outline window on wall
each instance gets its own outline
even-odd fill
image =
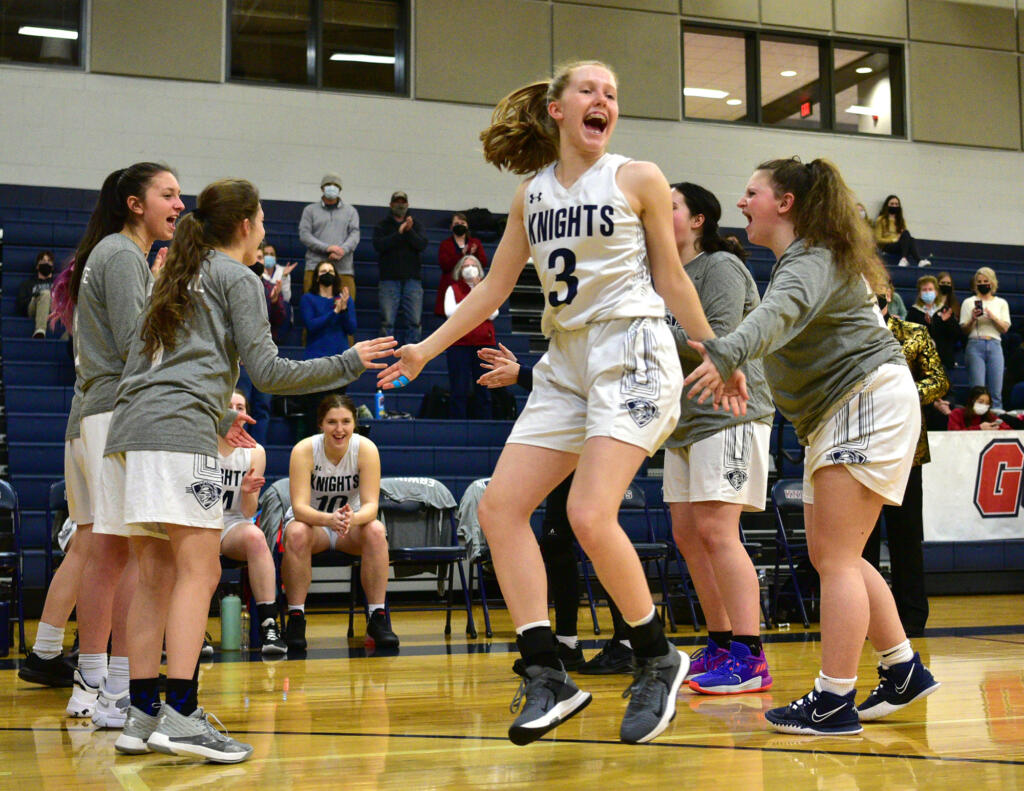
[[[406,76],[408,0],[232,0],[230,7],[230,76],[234,80],[383,93],[406,93]]]
[[[687,119],[749,123],[777,127],[858,134],[897,136],[904,135],[902,51],[897,47],[749,30],[736,30],[686,25],[683,29],[684,110]]]
[[[82,3],[78,0],[4,0],[0,5],[0,62],[11,62],[71,66],[81,66]]]

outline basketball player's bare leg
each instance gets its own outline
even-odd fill
[[[732,632],[732,627],[728,613],[719,590],[716,574],[708,550],[702,537],[693,504],[685,502],[670,502],[669,507],[674,540],[685,560],[687,569],[696,590],[709,632]]]
[[[318,526],[310,526],[298,521],[292,521],[285,527],[284,544],[284,553],[282,559],[282,579],[289,608],[304,604],[312,579],[311,561],[312,555],[330,550],[330,542],[324,530]]]
[[[365,524],[352,526],[346,535],[339,535],[335,544],[335,549],[351,554],[359,556],[361,560],[360,565],[361,583],[368,603],[384,602],[389,571],[389,557],[385,527],[378,519]]]
[[[256,602],[272,601],[276,598],[275,589],[275,571],[273,559],[266,541],[266,537],[262,530],[254,525],[243,524],[236,527],[224,536],[220,546],[221,552],[224,556],[234,560],[247,563],[249,582]]]
[[[176,576],[174,558],[169,541],[153,537],[136,536],[131,539],[134,554],[137,559],[139,580],[128,611],[127,624],[131,679],[158,679],[161,653],[170,599],[167,592],[173,590]]]

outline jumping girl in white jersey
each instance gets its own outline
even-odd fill
[[[672,236],[670,187],[655,165],[605,153],[618,117],[616,77],[603,63],[585,62],[563,67],[550,82],[535,83],[513,92],[496,107],[491,126],[481,136],[487,161],[521,174],[537,173],[519,186],[491,271],[439,330],[421,343],[401,348],[399,361],[382,373],[380,380],[388,388],[417,376],[427,362],[487,317],[506,299],[531,255],[544,291],[543,331],[550,337],[549,350],[534,369],[534,389],[508,440],[478,510],[501,587],[515,626],[525,669],[517,703],[523,703],[508,735],[518,745],[533,741],[590,703],[590,694],[579,690],[560,665],[548,614],[544,563],[528,519],[546,495],[576,469],[566,508],[573,531],[627,622],[638,664],[619,738],[626,743],[647,742],[663,731],[674,715],[676,694],[690,663],[664,637],[638,556],[616,518],[621,499],[643,460],[657,449],[677,423],[681,374],[673,340],[664,319],[666,302],[690,336],[712,337],[693,287],[680,266]],[[739,375],[730,392],[738,403],[743,377]]]
[[[356,433],[356,406],[348,396],[333,394],[322,399],[317,410],[317,424],[322,432],[297,442],[292,452],[289,471],[291,506],[285,517],[284,546],[282,577],[287,598],[288,618],[285,637],[289,650],[305,651],[305,600],[311,581],[311,556],[329,550],[340,551],[360,558],[361,583],[368,602],[366,641],[376,649],[396,649],[400,642],[390,627],[385,606],[385,596],[389,570],[389,554],[384,525],[378,518],[381,469],[379,451],[369,439]]]
[[[791,421],[806,451],[803,487],[804,513],[810,557],[821,578],[822,669],[811,692],[788,706],[770,710],[765,715],[771,726],[781,731],[806,734],[859,733],[862,720],[875,720],[933,692],[939,686],[906,639],[891,591],[879,573],[860,555],[884,504],[901,504],[919,436],[920,410],[917,391],[900,346],[886,326],[877,306],[875,291],[885,282],[868,228],[856,213],[854,199],[834,164],[819,158],[806,165],[795,158],[765,162],[756,169],[737,205],[749,221],[746,231],[751,242],[770,248],[778,259],[761,303],[730,335],[694,345],[706,358],[687,378],[692,396],[721,386],[722,379],[746,361],[763,357],[765,373],[779,411]],[[854,703],[857,666],[866,635],[877,650],[881,682],[859,707]]]
[[[265,482],[266,451],[259,443],[253,448],[231,446],[223,437],[218,437],[218,449],[223,485],[222,495],[224,528],[220,540],[220,551],[223,556],[246,563],[249,582],[257,608],[257,620],[261,634],[261,650],[264,655],[282,655],[287,652],[277,623],[276,572],[273,559],[264,533],[252,520],[257,511],[260,490]],[[230,408],[240,415],[249,415],[248,403],[244,394],[237,390],[231,394]]]

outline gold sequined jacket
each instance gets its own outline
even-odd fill
[[[894,316],[889,316],[887,326],[900,344],[916,385],[922,409],[921,431],[914,458],[914,466],[930,462],[930,455],[923,407],[946,395],[950,385],[933,340],[925,326],[902,320]]]

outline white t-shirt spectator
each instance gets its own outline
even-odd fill
[[[1010,321],[1010,313],[1008,303],[1004,299],[994,295],[990,300],[982,301],[976,296],[972,296],[965,299],[961,307],[960,322],[963,326],[970,321],[976,304],[980,304],[991,314],[1009,327]],[[986,316],[981,316],[976,322],[969,334],[969,338],[976,339],[990,339],[999,340],[1002,334],[991,319]]]

